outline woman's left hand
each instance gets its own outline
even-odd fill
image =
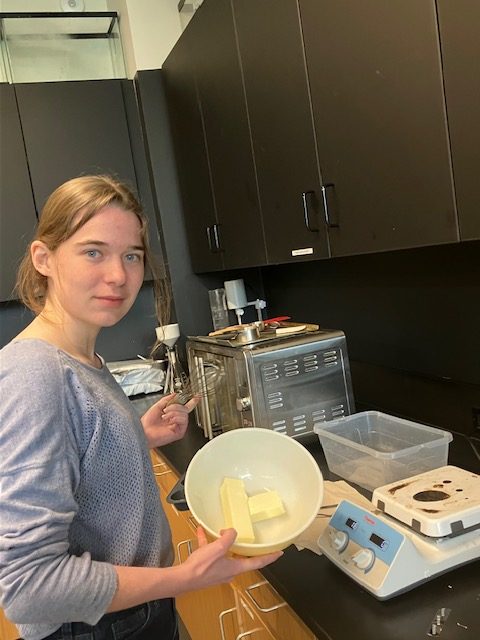
[[[150,448],[162,446],[180,439],[184,436],[188,425],[188,415],[198,403],[199,399],[195,398],[188,401],[185,405],[175,404],[172,400],[176,394],[169,394],[161,399],[146,411],[141,420],[148,443]]]

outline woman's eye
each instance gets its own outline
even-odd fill
[[[138,262],[142,260],[143,258],[143,256],[139,254],[127,254],[125,258],[127,262]]]
[[[96,249],[90,249],[85,252],[88,257],[95,258],[99,256],[100,254],[100,252]]]

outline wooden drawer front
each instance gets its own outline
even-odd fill
[[[224,640],[240,640],[244,638],[248,638],[252,640],[275,640],[274,636],[270,633],[263,622],[253,610],[251,606],[247,601],[241,591],[234,587],[235,599],[236,626],[239,630],[234,632],[237,634],[232,636],[225,635]]]
[[[175,472],[171,468],[158,454],[152,452],[151,455],[152,465],[158,486],[165,492],[165,497],[172,490],[179,478]]]
[[[0,608],[0,640],[15,640],[20,637],[20,635],[17,629],[5,616],[4,612]]]
[[[272,634],[276,640],[315,640],[314,634],[310,631],[281,597],[259,572],[248,572],[235,578],[233,584],[240,592],[250,607]]]

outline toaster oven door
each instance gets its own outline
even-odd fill
[[[235,403],[235,390],[237,386],[236,363],[234,357],[193,348],[189,350],[188,355],[190,375],[197,379],[198,388],[202,387],[201,377],[205,375],[209,367],[216,367],[220,369],[220,374],[215,381],[214,389],[202,396],[195,410],[196,414],[197,424],[203,429],[205,437],[210,439],[221,433],[241,426],[240,418]]]

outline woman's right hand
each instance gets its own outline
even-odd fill
[[[235,540],[237,534],[234,529],[227,529],[221,532],[220,537],[209,544],[202,526],[198,526],[197,531],[198,548],[180,565],[187,573],[185,577],[185,592],[227,582],[240,573],[260,569],[275,561],[283,555],[283,551],[276,552],[259,556],[248,557],[229,555],[228,553]]]

